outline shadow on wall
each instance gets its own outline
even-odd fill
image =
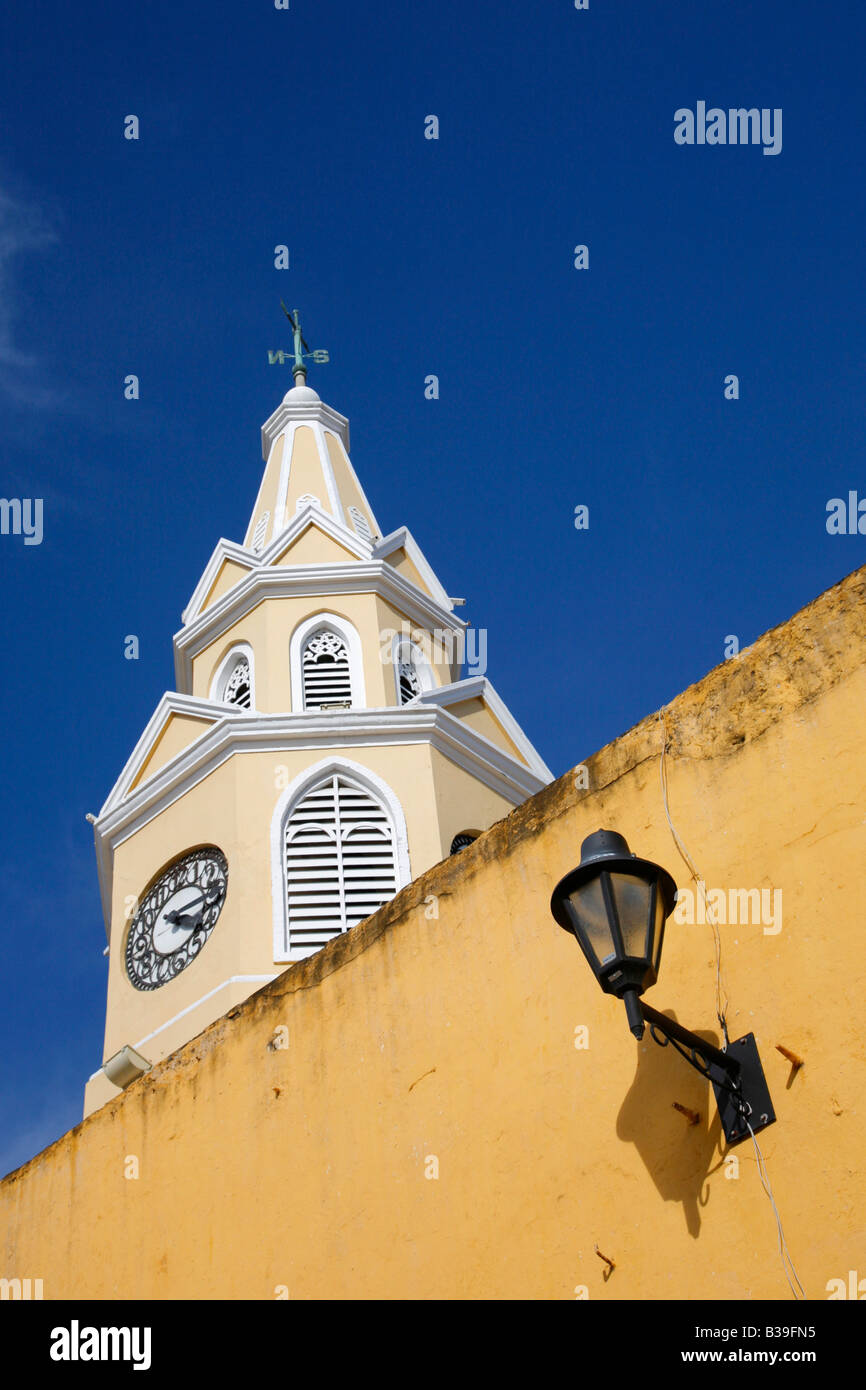
[[[634,1079],[617,1117],[617,1137],[634,1144],[663,1201],[682,1202],[688,1233],[697,1239],[701,1223],[700,1211],[709,1201],[709,1189],[702,1191],[723,1135],[712,1087],[670,1046],[657,1046],[648,1030],[638,1048],[638,1064]],[[721,1045],[715,1033],[695,1029],[697,1036],[717,1047]],[[674,1107],[674,1101],[701,1117],[696,1125]],[[667,1010],[666,1016],[677,1022],[675,1011]]]

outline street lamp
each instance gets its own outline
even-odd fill
[[[562,928],[574,934],[603,991],[624,1000],[629,1028],[641,1040],[647,1023],[654,1041],[666,1047],[670,1042],[683,1057],[713,1083],[723,1130],[729,1144],[734,1144],[776,1121],[754,1037],[751,1033],[730,1044],[730,1052],[717,1049],[646,1004],[639,998],[657,979],[664,936],[665,921],[674,908],[677,888],[668,871],[631,853],[624,836],[609,830],[599,830],[582,841],[580,864],[558,883],[551,897],[551,913]]]

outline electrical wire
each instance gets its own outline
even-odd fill
[[[661,789],[666,818],[678,851],[696,883],[704,904],[705,912],[713,934],[716,964],[716,1008],[717,1018],[725,1040],[725,1048],[729,1047],[729,1038],[726,1020],[726,1013],[729,1003],[727,988],[722,982],[721,959],[721,939],[715,913],[707,898],[705,882],[693,862],[673,823],[669,807],[666,764],[667,738],[667,729],[663,710],[659,709],[659,716],[663,734],[659,768]],[[724,1006],[721,998],[723,987],[725,996]]]
[[[705,884],[691,858],[673,823],[669,806],[666,763],[668,735],[664,709],[659,709],[659,718],[663,733],[659,767],[661,789],[666,818],[676,847],[701,892],[708,921],[712,928],[716,958],[716,1001],[717,1017],[723,1032],[726,1051],[730,1044],[726,1023],[726,1012],[730,1002],[726,986],[722,982],[721,959],[721,941],[715,914],[707,899]],[[740,1112],[751,1137],[755,1151],[757,1168],[762,1186],[771,1204],[777,1226],[780,1260],[794,1300],[800,1301],[808,1299],[789,1252],[784,1234],[780,1215],[775,1200],[761,1149],[748,1118],[747,1108],[741,1104]],[[725,996],[724,1007],[721,998],[723,986]],[[796,1283],[797,1289],[791,1279],[791,1273]]]
[[[763,1156],[755,1134],[747,1118],[746,1123],[754,1145],[759,1176],[765,1192],[771,1204],[777,1226],[780,1258],[784,1272],[795,1301],[809,1301],[798,1275],[785,1240],[781,1219],[773,1194],[768,1174],[765,1167]],[[799,1290],[799,1295],[791,1279],[788,1266]]]

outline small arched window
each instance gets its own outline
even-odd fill
[[[230,651],[221,664],[213,681],[211,698],[244,709],[251,709],[254,703],[252,650],[246,643]]]
[[[358,709],[366,706],[363,654],[359,634],[351,622],[343,615],[321,610],[299,623],[292,633],[289,647],[292,699],[292,709],[297,712],[333,707]]]
[[[346,774],[333,772],[307,790],[286,819],[283,841],[288,954],[295,960],[310,955],[333,938],[361,922],[399,891],[394,827],[387,809],[371,790]]]
[[[405,705],[426,690],[432,689],[436,683],[429,663],[418,645],[406,636],[399,635],[394,639],[393,654],[398,701],[399,705]]]
[[[302,659],[304,709],[314,709],[328,707],[351,707],[352,699],[351,675],[348,650],[341,636],[328,628],[322,628],[312,634],[305,643]]]
[[[225,702],[244,708],[251,708],[251,683],[249,661],[245,656],[241,656],[237,661],[226,684],[223,698]]]
[[[421,693],[421,683],[414,663],[410,661],[401,661],[398,666],[398,678],[401,704],[405,704]]]
[[[296,505],[296,513],[309,505],[315,505],[321,507],[320,499],[316,496],[311,494],[304,494],[298,498]]]
[[[476,834],[464,832],[455,836],[451,844],[450,855],[454,855],[464,848],[473,843],[478,838]]]

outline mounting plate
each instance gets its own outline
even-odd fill
[[[741,1093],[750,1111],[748,1119],[755,1134],[774,1123],[776,1118],[754,1036],[750,1033],[730,1044],[729,1052],[741,1065]],[[729,1083],[717,1067],[711,1067],[710,1074],[718,1106],[722,1128],[729,1146],[733,1146],[751,1137],[730,1092],[724,1087]]]

